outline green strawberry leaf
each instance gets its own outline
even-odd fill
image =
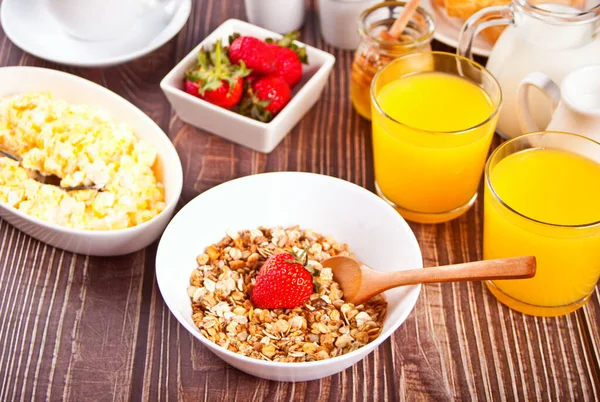
[[[202,85],[199,87],[199,91],[202,96],[207,91],[212,91],[217,89],[221,87],[222,83],[220,79],[218,77],[212,76],[211,77],[203,81]]]
[[[305,267],[306,267],[308,260],[308,252],[309,248],[307,246],[302,252],[298,254],[297,258],[301,265],[302,265]]]
[[[197,82],[201,80],[201,77],[198,75],[192,70],[185,73],[185,78],[193,82]]]
[[[209,59],[210,55],[208,51],[208,50],[201,49],[198,55],[198,66],[203,69],[205,69],[209,68]]]
[[[299,47],[295,45],[294,44],[292,50],[295,51],[298,56],[300,60],[303,64],[308,64],[308,57],[306,51],[306,47]]]
[[[223,79],[223,80],[228,83],[229,87],[228,95],[229,94],[231,94],[234,88],[237,81],[237,78],[236,78],[229,76]]]
[[[306,51],[306,47],[302,47],[295,43],[294,43],[299,37],[299,32],[296,31],[285,34],[281,39],[277,40],[270,38],[265,39],[265,42],[271,44],[276,44],[281,47],[288,48],[295,52],[300,60],[304,64],[308,64],[308,59]]]
[[[247,67],[244,61],[242,60],[238,66],[237,70],[239,71],[241,77],[245,77],[251,74],[252,73],[252,69],[247,68]]]
[[[282,47],[292,48],[293,42],[298,39],[300,35],[298,31],[294,31],[286,34],[278,41],[277,42],[278,45]]]
[[[229,44],[233,43],[234,40],[241,36],[240,34],[236,32],[229,36]]]
[[[244,63],[237,65],[232,64],[227,55],[226,50],[222,45],[221,40],[217,40],[212,49],[204,48],[199,51],[196,66],[185,73],[185,77],[193,82],[202,82],[199,86],[199,92],[202,96],[207,91],[212,91],[220,88],[226,81],[229,85],[229,94],[233,91],[238,80],[249,75],[252,71],[246,67]]]
[[[255,94],[253,94],[251,87],[241,102],[240,114],[262,122],[270,122],[273,118],[272,114],[265,108],[271,103],[270,99],[261,100],[257,98]]]

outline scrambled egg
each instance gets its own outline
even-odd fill
[[[114,122],[108,113],[82,105],[72,105],[47,93],[33,92],[0,100],[0,148],[21,157],[21,163],[0,155],[0,201],[34,217],[71,228],[97,230],[121,229],[137,225],[149,220],[165,208],[163,186],[156,178],[152,168],[155,163],[157,154],[150,144],[137,138],[129,127]],[[104,185],[102,191],[92,190],[66,191],[56,186],[42,184],[32,179],[25,168],[37,170],[46,174],[54,174],[62,179],[61,186],[66,187],[85,185]]]

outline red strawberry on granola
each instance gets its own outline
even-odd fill
[[[187,93],[196,96],[216,105],[229,109],[231,109],[239,103],[243,94],[243,78],[249,75],[251,71],[247,69],[243,62],[239,65],[231,63],[227,57],[223,48],[220,40],[216,42],[213,50],[201,49],[198,56],[197,65],[193,68],[186,72],[184,88]]]
[[[305,265],[307,261],[303,261],[289,253],[279,253],[271,256],[267,259],[260,269],[256,278],[256,284],[252,292],[252,301],[257,307],[265,309],[293,308],[302,305],[308,301],[313,291],[313,275]],[[306,250],[303,255],[306,256]]]

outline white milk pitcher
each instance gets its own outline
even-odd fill
[[[492,50],[486,66],[501,85],[503,100],[496,132],[507,138],[513,138],[522,134],[517,117],[518,85],[529,72],[543,72],[560,85],[566,75],[578,68],[600,63],[600,0],[575,1],[557,0],[513,0],[510,4],[488,7],[474,14],[464,24],[459,38],[458,54],[470,57],[473,40],[477,33],[490,26],[508,25],[501,35]],[[530,95],[529,104],[533,117],[539,126],[547,126],[550,120],[550,106],[544,96],[535,92]]]
[[[560,88],[548,75],[540,72],[529,73],[521,82],[518,91],[517,112],[519,123],[523,132],[541,131],[545,129],[537,125],[530,110],[529,91],[534,86],[547,96],[553,106],[553,114],[550,122],[545,131],[563,131],[583,135],[596,141],[600,142],[600,63],[578,69],[567,75],[563,80]]]

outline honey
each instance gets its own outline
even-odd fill
[[[371,116],[371,109],[370,88],[373,77],[383,66],[392,60],[405,54],[417,51],[426,51],[431,50],[430,44],[435,27],[434,22],[430,15],[420,7],[416,10],[400,38],[396,41],[389,41],[382,38],[381,32],[390,28],[395,20],[404,10],[405,2],[390,1],[381,3],[364,11],[359,18],[358,27],[361,42],[355,53],[351,69],[350,92],[353,107],[360,115],[370,120]]]

